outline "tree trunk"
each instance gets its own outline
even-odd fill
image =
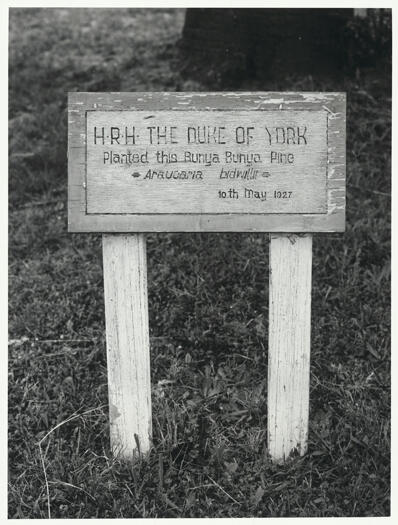
[[[289,74],[310,74],[315,76],[327,73],[339,73],[344,63],[345,51],[343,34],[347,20],[353,16],[353,9],[216,9],[196,8],[187,10],[181,45],[190,76],[206,76],[213,79],[224,76],[234,79],[243,78],[281,78]]]

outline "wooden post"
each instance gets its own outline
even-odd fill
[[[103,238],[103,260],[108,374],[108,384],[110,415],[110,434],[113,453],[126,460],[131,460],[138,454],[144,454],[149,451],[151,435],[151,398],[147,287],[146,262],[146,240],[144,234],[105,234]]]
[[[271,458],[276,462],[284,462],[291,452],[296,449],[303,456],[307,449],[309,401],[310,335],[311,329],[311,281],[312,259],[312,235],[271,234],[270,247],[269,326],[268,396],[268,448]]]

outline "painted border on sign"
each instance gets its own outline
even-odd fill
[[[261,93],[70,93],[68,108],[68,169],[69,175],[68,198],[68,226],[70,232],[159,232],[172,231],[259,232],[337,232],[345,230],[345,140],[346,98],[344,93]],[[290,111],[324,111],[327,116],[327,213],[264,213],[158,214],[114,214],[104,213],[88,214],[86,208],[86,171],[87,163],[86,140],[86,112],[91,111],[149,111],[157,111],[248,111]]]

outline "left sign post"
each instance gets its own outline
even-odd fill
[[[132,234],[103,234],[103,262],[106,332],[111,445],[114,454],[131,461],[137,455],[146,453],[150,450],[151,431],[151,396],[147,285],[146,256],[146,241],[145,234],[136,233]]]

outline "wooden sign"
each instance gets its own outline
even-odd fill
[[[102,232],[111,443],[114,453],[127,460],[149,451],[151,443],[151,395],[145,232],[168,231],[270,232],[269,322],[268,333],[268,450],[273,461],[285,461],[295,449],[302,455],[307,450],[311,316],[312,232],[337,232],[345,229],[345,94],[336,93],[70,93],[69,98],[69,232]]]
[[[121,94],[71,93],[69,99],[69,231],[133,232],[166,231],[263,231],[294,232],[343,231],[345,222],[345,95],[333,93],[237,93],[125,93]]]

